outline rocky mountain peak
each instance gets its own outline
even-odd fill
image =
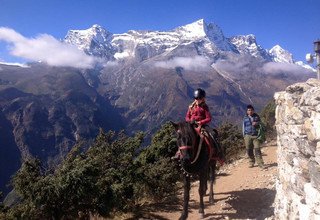
[[[113,55],[112,54],[113,50],[111,44],[110,44],[112,37],[112,33],[109,32],[101,26],[97,24],[94,24],[93,26],[87,29],[83,30],[69,30],[64,40],[67,43],[72,44],[76,46],[81,50],[85,51],[87,54],[105,58],[110,59],[112,59]]]
[[[302,62],[302,64],[294,62],[291,54],[283,49],[278,44],[269,51],[265,49],[257,43],[256,37],[252,34],[246,35],[240,35],[229,38],[225,37],[221,28],[214,23],[207,23],[203,18],[189,24],[181,26],[170,31],[143,31],[131,30],[126,33],[120,34],[113,34],[109,32],[101,26],[96,24],[89,28],[84,30],[70,30],[66,36],[64,41],[76,46],[81,50],[90,55],[98,56],[107,60],[122,60],[135,59],[142,61],[161,54],[170,52],[180,46],[189,45],[196,45],[197,54],[205,56],[215,56],[223,51],[252,56],[270,62],[280,62],[297,64],[305,68],[310,68]]]
[[[294,63],[293,57],[292,54],[285,50],[279,45],[277,45],[275,46],[269,50],[269,53],[273,56],[273,60],[276,62],[287,63]]]
[[[247,35],[239,35],[232,38],[233,41],[235,41],[235,43],[239,44],[241,43],[248,46],[253,45],[257,45],[256,39],[255,35],[251,34]]]
[[[230,42],[234,45],[235,45],[240,54],[247,54],[251,55],[255,57],[259,57],[267,60],[271,60],[271,56],[269,55],[268,51],[264,49],[257,43],[255,35],[251,34],[247,35],[241,35],[235,36],[230,38]]]
[[[75,43],[79,45],[80,41],[82,43],[89,42],[93,40],[97,41],[102,43],[107,41],[107,40],[112,34],[105,29],[101,26],[97,24],[94,24],[93,26],[87,29],[83,30],[69,30],[65,38],[65,41],[69,43]]]
[[[175,31],[180,34],[185,38],[192,39],[196,39],[207,36],[206,35],[206,31],[205,30],[206,25],[204,19],[200,19],[192,23],[176,28]]]
[[[234,47],[230,43],[225,37],[220,27],[217,25],[213,23],[206,23],[204,19],[200,19],[192,23],[176,28],[174,31],[180,35],[182,39],[187,40],[191,40],[193,41],[205,38],[209,39],[214,45],[217,49],[228,51],[233,49]]]

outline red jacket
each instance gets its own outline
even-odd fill
[[[208,124],[211,120],[211,114],[210,114],[208,106],[204,103],[199,104],[201,105],[192,104],[194,105],[189,106],[189,108],[186,115],[186,118],[185,118],[187,122],[192,122],[190,121],[196,120],[200,126],[201,125]]]

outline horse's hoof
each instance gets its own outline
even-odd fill
[[[200,213],[200,219],[204,219],[204,213]]]

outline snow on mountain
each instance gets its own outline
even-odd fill
[[[256,41],[256,37],[252,34],[248,35],[241,35],[235,36],[230,38],[230,42],[234,44],[239,52],[240,54],[244,54],[251,55],[255,57],[259,57],[267,60],[271,60],[271,57],[267,50],[263,49],[260,45],[258,45]]]
[[[112,38],[112,34],[99,25],[95,24],[91,28],[84,30],[69,30],[64,40],[66,42],[74,45],[85,52],[90,55],[101,57],[109,59],[113,57],[113,48],[110,42]]]
[[[181,35],[184,40],[196,40],[202,38],[206,36],[205,25],[205,23],[203,19],[201,19],[197,21],[177,28],[173,30],[180,35]]]
[[[272,56],[272,58],[274,62],[287,63],[294,63],[293,57],[292,54],[285,50],[281,47],[281,46],[277,45],[275,46],[269,50],[269,52]]]
[[[24,68],[28,68],[30,67],[26,64],[22,63],[17,63],[3,62],[0,61],[0,64],[3,65],[14,66],[18,66]],[[1,71],[1,67],[0,69]]]
[[[275,62],[280,63],[284,63],[295,64],[309,70],[316,72],[316,70],[309,65],[301,61],[295,61],[292,54],[278,45],[275,46],[269,50],[269,54],[272,56],[272,60]]]
[[[199,55],[212,57],[224,52],[230,52],[234,54],[242,54],[252,56],[270,62],[277,62],[295,64],[308,69],[314,69],[301,61],[297,62],[293,60],[292,54],[277,45],[268,51],[264,49],[258,44],[254,35],[240,35],[229,38],[225,37],[220,27],[213,23],[207,24],[202,18],[190,24],[184,25],[169,31],[141,31],[131,30],[126,33],[120,34],[113,34],[109,32],[102,27],[96,24],[90,28],[85,30],[70,30],[63,41],[74,45],[88,54],[110,60],[134,59],[142,61],[155,56],[169,52],[182,45],[195,44]]]
[[[198,21],[182,26],[170,31],[138,31],[132,30],[122,34],[112,34],[104,29],[100,25],[95,25],[86,30],[70,30],[65,38],[65,42],[76,45],[80,49],[91,55],[107,58],[121,59],[138,57],[142,60],[158,55],[164,52],[170,51],[180,45],[186,45],[195,42],[202,41],[202,48],[200,50],[206,53],[213,54],[222,51],[232,51],[236,49],[223,34],[221,29],[216,24],[206,24],[204,20],[200,19]]]
[[[229,51],[234,50],[234,46],[225,38],[220,28],[214,24],[206,24],[203,19],[198,20],[198,21],[182,26],[170,31],[130,31],[124,34],[117,34],[113,35],[112,44],[116,49],[115,58],[122,58],[132,56],[142,56],[142,59],[161,54],[161,53],[170,51],[181,45],[185,45],[196,42],[202,42],[202,48],[198,51],[205,51],[205,53],[213,54],[220,50],[224,50]]]
[[[139,57],[143,60],[162,53],[168,50],[174,49],[180,42],[179,36],[175,33],[170,32],[150,31],[137,31],[131,30],[126,33],[122,34],[114,34],[111,43],[115,51],[114,58],[119,59],[129,57]]]
[[[216,24],[212,23],[207,24],[204,20],[205,19],[201,19],[197,21],[187,25],[179,27],[173,30],[173,31],[177,33],[182,40],[187,41],[195,41],[203,39],[210,41],[211,47],[213,46],[216,50],[227,51],[231,51],[235,49],[234,47],[224,35],[220,27],[219,28]],[[210,46],[206,45],[207,48],[210,48]]]
[[[310,66],[311,65],[306,64],[301,61],[297,61],[293,64],[295,64],[302,67],[312,71],[315,72],[317,72],[317,70]]]

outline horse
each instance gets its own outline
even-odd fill
[[[187,219],[188,215],[188,210],[190,195],[190,176],[199,176],[199,187],[198,191],[200,200],[199,210],[200,218],[204,218],[204,203],[203,198],[207,190],[207,186],[208,172],[209,172],[210,183],[209,190],[209,203],[212,204],[214,203],[214,198],[213,185],[216,176],[215,171],[216,166],[217,162],[217,157],[214,157],[214,153],[210,153],[210,149],[205,142],[203,137],[199,136],[201,127],[195,128],[191,123],[187,122],[178,122],[180,123],[170,122],[174,127],[176,131],[177,137],[177,144],[180,152],[180,156],[179,165],[184,174],[183,176],[184,188],[184,195],[183,208],[182,213],[179,219],[183,220]]]

